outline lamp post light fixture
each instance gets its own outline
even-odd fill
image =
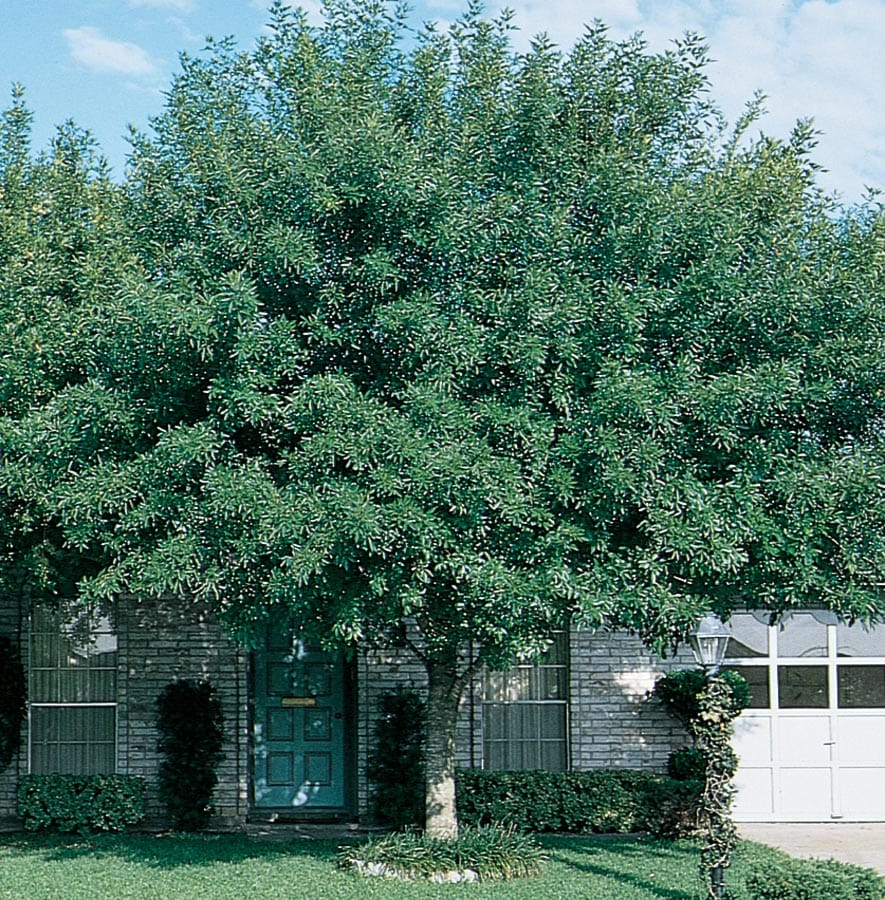
[[[731,633],[729,629],[715,613],[709,611],[699,622],[695,630],[689,636],[693,653],[697,662],[707,675],[715,675],[724,660]]]

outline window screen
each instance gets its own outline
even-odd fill
[[[112,774],[116,767],[116,700],[117,640],[109,619],[84,608],[39,608],[32,613],[30,655],[30,768],[34,774]]]
[[[519,665],[503,672],[486,671],[483,681],[483,768],[495,770],[544,769],[558,771],[568,768],[567,710],[568,704],[568,635],[561,632],[548,652],[534,663]]]

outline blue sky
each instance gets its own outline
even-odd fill
[[[662,49],[687,29],[705,34],[711,46],[713,94],[732,122],[757,88],[766,93],[769,113],[762,126],[768,132],[784,138],[797,117],[812,116],[823,134],[815,158],[829,170],[820,177],[821,184],[850,203],[860,198],[866,185],[885,189],[885,51],[885,0],[544,0],[516,0],[503,4],[489,0],[487,10],[492,14],[505,4],[514,11],[518,45],[543,30],[566,49],[581,33],[586,22],[599,17],[617,38],[642,30],[653,49]],[[116,172],[121,173],[128,148],[125,138],[128,123],[144,129],[150,116],[162,110],[163,92],[177,66],[178,51],[199,52],[206,36],[234,35],[242,47],[250,47],[267,21],[265,0],[0,0],[0,86],[7,97],[13,81],[23,83],[35,119],[34,136],[37,147],[45,146],[55,125],[69,118],[92,131]],[[413,3],[415,22],[434,18],[443,27],[465,7],[467,0],[425,0]],[[318,15],[319,0],[301,2],[312,16]]]

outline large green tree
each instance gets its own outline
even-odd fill
[[[409,31],[403,14],[375,1],[329,0],[321,27],[277,4],[268,36],[250,53],[221,41],[183,64],[151,134],[136,136],[119,226],[126,250],[92,307],[79,307],[91,339],[80,368],[0,419],[3,502],[30,516],[63,552],[84,561],[78,589],[87,598],[111,598],[121,591],[182,594],[213,602],[237,633],[248,636],[274,614],[290,617],[334,646],[407,645],[423,663],[429,676],[427,829],[452,832],[455,715],[465,684],[478,665],[500,666],[543,648],[552,630],[567,623],[632,629],[660,650],[678,641],[704,608],[826,606],[851,619],[881,615],[885,577],[883,216],[874,201],[845,211],[815,189],[811,126],[800,122],[787,142],[749,134],[760,111],[755,101],[738,127],[726,131],[707,93],[705,46],[690,34],[664,54],[650,54],[640,38],[614,43],[597,22],[567,54],[538,38],[526,54],[513,52],[508,20],[488,21],[474,5],[449,32]]]

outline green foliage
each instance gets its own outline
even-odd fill
[[[879,900],[883,895],[883,879],[873,870],[833,860],[808,860],[785,858],[756,862],[746,877],[746,884],[751,900]]]
[[[488,881],[521,878],[537,875],[546,856],[542,849],[533,839],[510,828],[481,827],[462,829],[457,838],[452,840],[440,840],[422,834],[408,833],[393,834],[352,847],[342,847],[339,856],[340,864],[368,875],[378,875],[406,880],[427,879],[438,881]]]
[[[519,828],[530,832],[609,833],[648,832],[662,837],[689,834],[695,830],[703,783],[679,781],[647,772],[622,769],[601,769],[557,773],[542,771],[492,772],[480,770],[462,770],[457,775],[457,806],[460,823],[473,826],[490,824]]]
[[[692,724],[698,720],[701,711],[702,697],[707,687],[707,675],[699,668],[688,668],[674,671],[663,676],[656,682],[653,693],[662,702],[669,713],[691,731]],[[749,706],[751,698],[749,685],[740,674],[731,670],[725,670],[718,673],[716,677],[728,686],[723,713],[733,719]]]
[[[375,721],[375,743],[368,759],[366,774],[371,785],[370,804],[374,815],[379,821],[399,828],[422,823],[424,816],[425,748],[425,703],[415,691],[399,686],[393,691],[387,692],[381,697],[379,714]]]
[[[26,689],[24,672],[17,646],[6,636],[0,634],[0,772],[10,764],[18,751],[21,740],[21,727],[26,708]]]
[[[91,831],[118,832],[141,821],[145,815],[144,780],[136,776],[110,775],[81,776],[53,774],[49,775],[22,775],[19,780],[18,795],[18,813],[28,831],[53,831],[77,833],[87,833]]]
[[[697,747],[683,747],[672,751],[668,758],[667,770],[670,777],[682,781],[703,781],[705,777],[706,765],[706,758],[703,752]]]
[[[205,681],[181,680],[167,684],[157,701],[159,738],[158,749],[165,756],[159,767],[159,793],[177,830],[195,831],[207,826],[212,811],[211,798],[218,779],[216,769],[223,756],[223,718],[221,706],[210,683]]]

